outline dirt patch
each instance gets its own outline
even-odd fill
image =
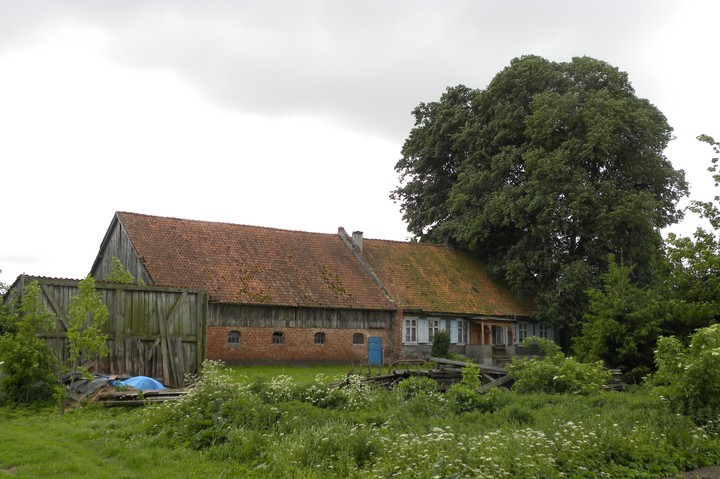
[[[681,477],[684,479],[720,479],[720,466],[710,466],[682,473]],[[670,477],[669,477],[663,479],[675,479]]]

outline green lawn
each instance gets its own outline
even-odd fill
[[[0,409],[0,470],[18,478],[78,478],[85,477],[114,479],[145,477],[162,478],[199,477],[223,477],[227,470],[227,464],[219,463],[200,451],[167,448],[156,440],[148,440],[130,437],[133,425],[138,422],[140,410],[105,409],[100,407],[90,407],[61,416],[52,411],[47,410],[36,413]]]
[[[298,383],[304,384],[313,382],[318,375],[322,375],[330,380],[334,380],[344,376],[351,372],[358,373],[365,375],[370,371],[366,365],[362,370],[357,366],[347,365],[311,365],[305,366],[283,365],[275,365],[273,366],[239,366],[227,367],[225,370],[231,378],[240,382],[246,382],[260,379],[267,380],[280,375],[285,375],[290,377]],[[385,374],[387,371],[387,367],[381,368],[372,368],[372,374],[380,373]]]
[[[621,393],[604,392],[585,396],[576,395],[522,394],[496,391],[484,396],[473,396],[464,391],[437,394],[432,383],[414,380],[391,391],[379,390],[351,380],[345,389],[327,388],[327,380],[315,381],[317,374],[334,379],[349,372],[346,367],[216,367],[182,400],[135,409],[107,409],[94,405],[60,416],[51,408],[39,410],[0,408],[0,476],[24,478],[165,478],[221,477],[278,478],[388,478],[392,477],[443,478],[646,478],[663,477],[700,466],[720,463],[720,437],[717,424],[699,428],[688,418],[671,413],[666,401],[651,390],[640,388]]]

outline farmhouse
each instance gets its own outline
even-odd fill
[[[206,291],[209,299],[206,339],[206,357],[231,363],[346,362],[381,364],[400,358],[429,354],[435,332],[449,330],[454,351],[492,362],[493,353],[506,352],[527,335],[552,336],[552,330],[531,321],[532,304],[486,277],[483,265],[469,254],[438,245],[367,239],[358,231],[349,236],[342,227],[337,234],[314,233],[234,224],[191,220],[118,212],[111,222],[90,273],[100,281],[109,271],[114,256],[138,279],[149,285]]]

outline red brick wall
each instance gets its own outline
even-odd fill
[[[231,326],[208,326],[206,359],[221,360],[229,364],[298,363],[343,363],[366,364],[368,356],[368,336],[381,337],[386,361],[390,358],[391,339],[388,331],[381,329],[342,329],[296,328],[243,327]],[[229,331],[240,331],[240,344],[227,344]],[[284,344],[273,344],[273,335],[276,331],[284,333]],[[353,345],[353,336],[356,332],[364,335],[363,345]],[[317,332],[325,332],[325,344],[315,344],[314,339]]]

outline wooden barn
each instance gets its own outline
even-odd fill
[[[435,332],[448,329],[455,351],[490,362],[499,349],[504,354],[526,335],[552,336],[552,330],[531,322],[532,304],[486,277],[483,265],[470,255],[441,246],[404,242],[364,239],[360,231],[349,235],[341,227],[336,235],[117,212],[111,222],[90,273],[100,281],[109,271],[114,256],[137,278],[152,286],[205,291],[208,296],[206,358],[223,360],[231,364],[250,363],[288,363],[345,362],[381,364],[395,359],[428,354]]]
[[[207,294],[202,290],[183,288],[165,288],[150,286],[97,282],[96,287],[108,309],[109,315],[105,330],[108,337],[109,356],[100,359],[96,371],[111,374],[128,374],[132,376],[147,376],[161,379],[166,386],[182,386],[185,375],[197,373],[200,365],[204,359],[207,306]],[[59,359],[66,364],[68,358],[67,333],[69,323],[68,314],[72,298],[79,293],[78,280],[41,277],[21,275],[11,287],[9,300],[15,294],[22,296],[25,285],[37,281],[42,291],[41,301],[56,318],[54,326],[41,333]]]
[[[369,359],[380,364],[391,354],[390,347],[393,342],[395,305],[372,280],[338,235],[301,232],[232,224],[179,219],[118,212],[112,220],[91,271],[95,279],[102,279],[110,270],[112,256],[117,257],[134,276],[152,285],[179,288],[195,288],[207,291],[209,298],[206,357],[231,363],[344,362],[366,363]]]

